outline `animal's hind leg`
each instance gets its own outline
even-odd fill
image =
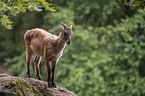
[[[33,54],[32,50],[30,49],[26,49],[26,65],[27,77],[31,78],[30,69],[31,61]]]
[[[39,80],[42,80],[42,78],[40,74],[39,63],[40,65],[41,57],[40,57],[36,55],[35,55],[33,63],[34,63],[35,70],[36,74],[36,78],[37,76]]]

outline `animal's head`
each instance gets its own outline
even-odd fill
[[[69,27],[66,25],[62,23],[61,24],[65,27],[63,28],[60,24],[61,31],[63,35],[64,39],[68,46],[69,45],[71,44],[71,37],[73,33],[72,30],[72,25]]]

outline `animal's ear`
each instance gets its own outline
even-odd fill
[[[60,29],[61,31],[65,29],[60,25]]]
[[[69,27],[72,28],[72,25]]]
[[[60,25],[61,30],[62,28],[62,26]]]
[[[64,23],[60,23],[65,27],[63,28],[67,28],[67,24],[66,26]]]

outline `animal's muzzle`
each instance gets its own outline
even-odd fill
[[[68,41],[66,42],[68,46],[69,45],[71,44],[71,41]]]

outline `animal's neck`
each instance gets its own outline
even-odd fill
[[[65,39],[64,41],[62,31],[59,35],[57,42],[57,47],[59,50],[63,50],[65,48],[66,44]]]

